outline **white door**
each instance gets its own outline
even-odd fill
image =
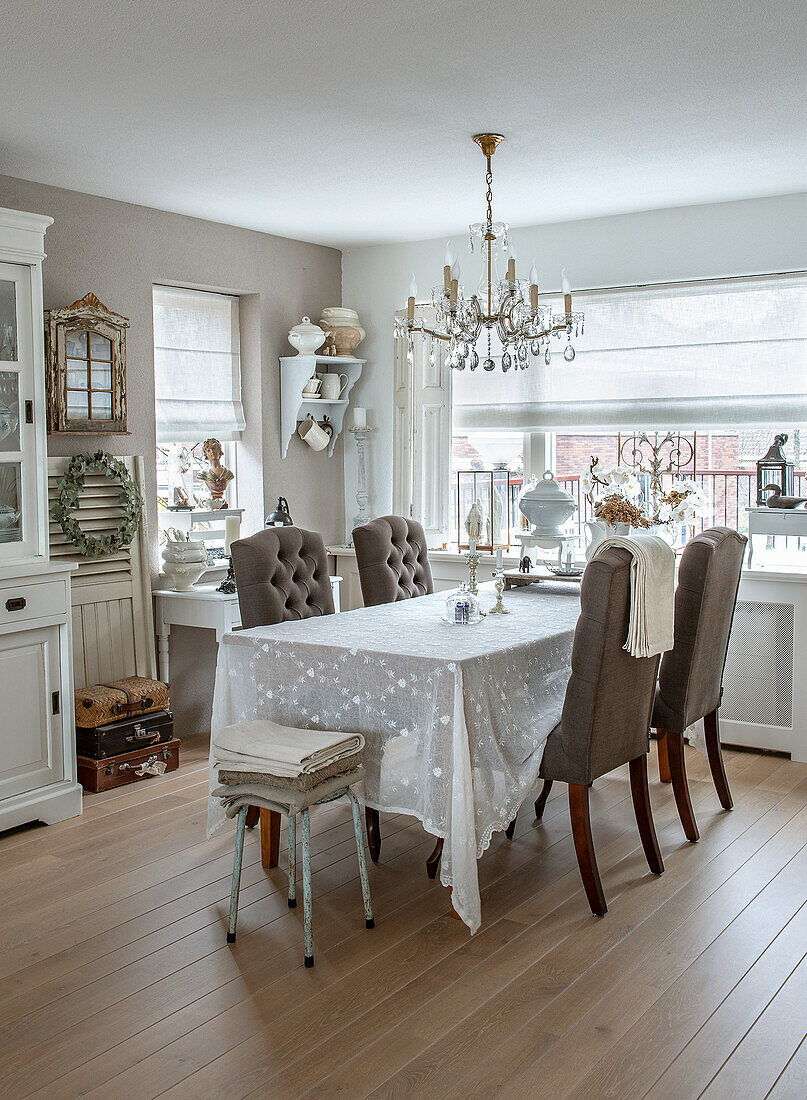
[[[31,305],[31,268],[25,265],[0,263],[0,561],[37,555],[41,535],[38,529],[36,439],[34,420],[34,379],[42,375],[43,363],[34,364],[35,346]]]
[[[0,638],[0,800],[61,781],[64,777],[61,712],[63,705],[70,705],[72,700],[61,700],[57,694],[60,686],[60,643],[59,628],[55,626],[13,633]]]

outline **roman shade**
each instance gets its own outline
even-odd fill
[[[532,358],[528,370],[489,374],[481,370],[454,372],[454,430],[493,428],[523,431],[648,428],[687,430],[720,426],[807,422],[807,277],[802,274],[576,293],[574,305],[585,313],[585,333],[572,339],[577,355],[570,364],[562,357],[566,341],[552,340],[551,363]]]
[[[234,296],[156,285],[153,289],[156,424],[158,442],[191,442],[214,436],[221,440],[237,440],[245,427],[240,377],[239,299]]]

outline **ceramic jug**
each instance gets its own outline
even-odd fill
[[[597,546],[607,538],[617,535],[628,535],[630,531],[630,525],[625,523],[609,525],[602,521],[597,519],[585,522],[585,526],[589,531],[590,540],[586,548],[585,555],[587,562],[591,558]]]

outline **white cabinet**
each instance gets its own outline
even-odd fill
[[[41,269],[45,230],[53,219],[0,208],[0,831],[35,819],[50,823],[81,813],[81,789],[76,780],[70,633],[70,566],[49,563],[47,507],[43,317]]]

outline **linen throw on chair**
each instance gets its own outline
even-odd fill
[[[623,547],[632,555],[631,572],[631,597],[628,635],[624,648],[634,657],[651,657],[672,649],[674,641],[673,625],[675,576],[675,556],[667,542],[659,536],[647,533],[638,533],[628,536],[613,536],[605,539],[596,549],[592,561],[609,547]]]

